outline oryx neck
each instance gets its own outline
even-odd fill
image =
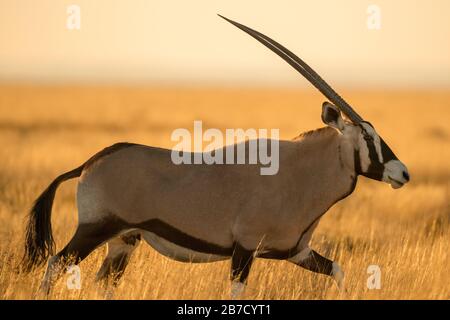
[[[326,127],[304,133],[293,139],[297,145],[297,151],[299,173],[304,174],[308,173],[310,183],[333,185],[334,189],[331,193],[338,192],[342,185],[343,192],[347,192],[349,182],[353,183],[357,176],[357,169],[355,166],[355,157],[354,148],[352,142],[342,134],[338,133],[334,128]],[[305,179],[303,175],[302,180]]]

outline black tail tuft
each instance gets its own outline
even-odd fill
[[[52,206],[57,188],[63,181],[80,176],[82,172],[84,165],[83,165],[73,170],[58,176],[36,200],[33,205],[28,217],[28,223],[26,228],[25,241],[25,252],[21,263],[23,272],[29,272],[35,267],[40,266],[45,263],[50,255],[54,254],[55,244],[53,237],[51,223],[51,216]]]

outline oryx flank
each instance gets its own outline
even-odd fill
[[[259,167],[251,164],[231,165],[176,165],[171,162],[171,150],[128,143],[118,143],[99,152],[79,167],[57,177],[38,198],[30,212],[25,244],[24,267],[27,271],[45,262],[55,249],[51,227],[51,210],[56,190],[63,181],[79,177],[77,193],[78,227],[73,237],[61,251],[49,259],[41,290],[47,293],[69,262],[78,263],[103,243],[108,243],[108,253],[97,276],[100,280],[111,276],[116,283],[125,269],[131,254],[142,238],[160,253],[175,260],[185,262],[208,262],[231,259],[232,296],[237,297],[243,290],[254,259],[259,258],[287,260],[307,270],[331,276],[341,285],[343,280],[343,273],[337,263],[325,258],[309,247],[310,239],[320,219],[330,207],[353,192],[359,175],[388,183],[394,188],[399,188],[409,180],[407,168],[398,159],[369,122],[365,121],[315,72],[303,61],[278,43],[258,32],[228,19],[224,18],[258,40],[285,60],[305,77],[333,103],[324,102],[321,116],[326,127],[302,134],[290,141],[279,141],[279,172],[275,175],[260,175]]]

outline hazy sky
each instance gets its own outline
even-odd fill
[[[261,0],[72,0],[0,0],[0,81],[89,82],[157,83],[170,84],[282,85],[307,86],[307,82],[277,56],[250,37],[218,17],[217,12],[269,35],[299,55],[331,82],[340,86],[427,87],[450,87],[450,0],[372,0],[265,1]],[[66,11],[70,4],[77,4],[81,10],[81,30],[69,30],[66,26],[68,15]],[[381,9],[381,27],[378,31],[367,28],[368,8],[372,3]]]

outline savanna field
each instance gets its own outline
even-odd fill
[[[450,299],[450,126],[450,92],[428,91],[361,91],[339,90],[364,118],[370,121],[410,171],[411,183],[395,191],[388,185],[361,177],[354,193],[331,209],[323,218],[312,239],[311,247],[340,264],[346,276],[346,292],[339,292],[331,278],[309,272],[287,262],[257,259],[251,270],[245,298],[252,299]],[[40,268],[29,274],[23,274],[17,269],[22,255],[26,213],[34,200],[56,176],[78,166],[97,151],[116,142],[125,141],[170,148],[176,144],[169,139],[175,128],[193,129],[193,120],[203,120],[203,128],[279,128],[281,139],[290,139],[302,132],[322,126],[320,119],[322,96],[313,90],[263,89],[231,89],[116,87],[54,87],[8,86],[2,85],[0,92],[0,299],[31,299],[37,290],[45,269]],[[204,264],[188,264],[172,261],[157,253],[142,241],[132,258],[114,295],[115,299],[229,299],[229,261]],[[104,299],[105,291],[94,279],[106,253],[106,247],[102,246],[81,263],[82,290],[69,290],[66,285],[67,275],[59,280],[49,299]],[[76,180],[70,180],[58,188],[52,216],[53,229],[58,251],[66,244],[75,231],[77,216],[75,201]],[[369,265],[379,265],[381,272],[381,289],[370,291],[367,287]]]

